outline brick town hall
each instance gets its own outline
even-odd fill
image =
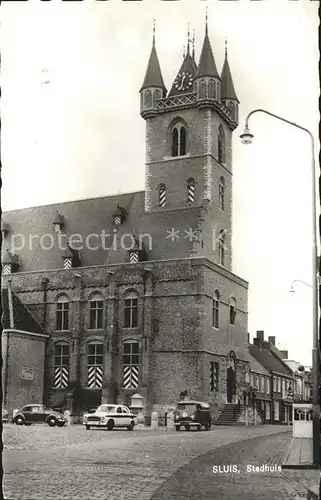
[[[247,303],[248,283],[232,272],[232,134],[238,125],[238,102],[226,53],[221,75],[217,70],[206,23],[205,36],[199,62],[195,61],[194,48],[188,44],[187,52],[169,92],[165,87],[156,50],[154,34],[147,70],[140,92],[140,113],[146,124],[145,191],[4,212],[2,223],[3,247],[3,310],[4,403],[9,410],[33,402],[72,409],[73,415],[79,415],[90,406],[105,402],[130,404],[130,397],[137,392],[143,397],[144,413],[148,418],[154,409],[163,415],[186,390],[189,397],[210,402],[214,419],[226,403],[235,403],[249,386],[249,362],[247,324]],[[100,235],[103,231],[118,241],[108,251],[92,237],[91,243],[78,250],[71,235]],[[26,243],[30,234],[47,235],[42,245],[20,245],[20,251],[12,249],[13,235],[24,235]],[[48,241],[53,242],[49,251]]]

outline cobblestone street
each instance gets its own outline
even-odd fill
[[[81,425],[64,428],[50,428],[40,425],[18,427],[8,424],[4,429],[4,491],[6,500],[40,500],[47,499],[116,500],[140,498],[144,499],[157,498],[232,498],[228,495],[213,497],[213,486],[223,492],[228,477],[240,493],[238,482],[245,480],[242,474],[239,478],[213,475],[211,468],[214,464],[233,463],[244,463],[244,458],[252,463],[278,462],[280,453],[290,438],[288,429],[280,426],[236,427],[215,427],[209,432],[177,432],[164,429],[153,431],[146,429],[131,432],[121,430],[110,432],[99,430],[86,431]],[[275,496],[279,499],[295,498],[296,478],[292,479],[291,471],[286,471],[270,478],[271,489],[277,485],[293,496]],[[262,474],[247,479],[247,487],[255,486],[259,477],[262,483]],[[275,498],[271,496],[263,497],[259,495],[246,498]]]

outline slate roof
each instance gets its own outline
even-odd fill
[[[184,90],[179,90],[175,88],[175,81],[178,75],[180,75],[184,72],[186,72],[193,76],[193,78],[195,77],[197,70],[197,66],[192,56],[188,52],[186,55],[180,68],[175,79],[169,94],[169,96],[185,94],[193,92],[193,87],[188,88]]]
[[[214,77],[219,77],[215,62],[213,53],[208,35],[207,30],[206,31],[205,36],[201,53],[197,72],[196,76],[199,77],[203,76]]]
[[[13,291],[11,291],[12,302],[13,312],[13,327],[10,323],[9,300],[9,293],[8,289],[2,289],[2,329],[13,329],[21,330],[34,333],[45,333],[42,327],[41,327],[27,307],[24,305]]]
[[[224,99],[233,99],[239,102],[238,98],[237,98],[235,90],[231,73],[227,57],[226,53],[221,76],[221,98]]]
[[[165,90],[166,93],[166,88],[163,79],[158,58],[155,45],[153,41],[152,49],[150,55],[148,64],[144,80],[142,86],[140,90],[141,91],[146,88],[151,87],[159,87]]]
[[[168,231],[174,228],[184,234],[185,229],[196,228],[200,209],[196,207],[187,207],[177,210],[162,210],[156,213],[146,213],[144,207],[145,198],[144,191],[68,202],[9,211],[3,214],[4,221],[10,225],[10,231],[3,239],[2,256],[7,255],[7,249],[12,250],[13,235],[21,235],[14,240],[18,246],[13,252],[19,256],[19,272],[59,269],[63,268],[63,254],[71,235],[81,235],[82,241],[73,240],[73,250],[79,250],[80,266],[88,266],[118,264],[128,262],[128,253],[127,249],[131,243],[130,236],[126,236],[123,241],[125,245],[121,246],[122,236],[135,234],[142,237],[148,255],[147,260],[160,260],[189,257],[190,242],[185,238],[173,241],[168,237]],[[126,212],[126,217],[124,221],[118,228],[118,232],[114,233],[113,216],[117,208],[117,202]],[[58,237],[53,228],[53,222],[57,213],[63,216],[64,224],[59,244]],[[98,235],[90,240],[86,246],[86,237],[92,234]],[[102,243],[105,238],[105,247]]]
[[[250,354],[249,357],[249,361],[250,369],[252,372],[259,373],[265,375],[269,375],[270,373],[255,357]]]
[[[275,372],[289,376],[290,374],[292,377],[293,373],[292,370],[273,352],[269,343],[270,342],[263,341],[260,349],[257,345],[249,345],[249,350],[251,355],[270,373]]]

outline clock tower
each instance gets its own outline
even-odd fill
[[[226,266],[231,267],[232,173],[232,133],[238,124],[238,100],[236,96],[226,53],[223,70],[220,77],[217,69],[210,41],[206,22],[205,35],[198,66],[188,44],[186,55],[168,94],[166,92],[156,52],[155,37],[145,78],[141,91],[141,115],[146,121],[145,213],[152,213],[164,211],[191,210],[205,207],[208,215],[205,225],[205,232],[210,233],[214,225],[229,236],[225,243],[228,248]]]

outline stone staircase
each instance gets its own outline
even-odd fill
[[[215,425],[222,425],[226,426],[231,425],[236,425],[239,417],[242,410],[242,406],[237,404],[227,403],[224,407],[220,413],[215,423]]]

